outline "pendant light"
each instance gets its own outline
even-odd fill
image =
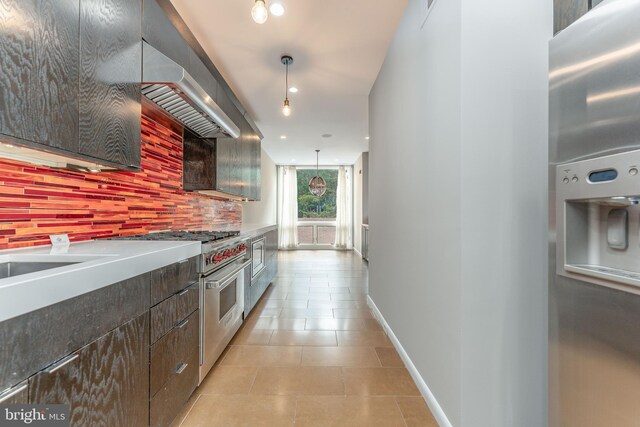
[[[327,185],[325,180],[319,175],[319,154],[320,150],[315,150],[317,154],[317,165],[316,175],[310,181],[309,186],[309,190],[312,195],[319,197],[325,194],[327,189]]]
[[[285,83],[285,98],[282,110],[283,115],[287,117],[291,116],[291,110],[290,103],[288,99],[288,92],[289,88],[288,83],[288,71],[289,65],[293,64],[293,58],[288,55],[282,55],[281,60],[282,64],[284,64],[286,68]]]
[[[251,14],[254,21],[259,24],[263,24],[267,21],[268,17],[268,11],[266,7],[265,0],[255,0],[255,3],[251,11]]]

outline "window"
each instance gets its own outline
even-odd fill
[[[335,242],[336,226],[336,195],[338,175],[338,169],[321,169],[316,173],[316,169],[309,169],[297,168],[298,209],[298,240],[300,246],[331,246]],[[327,191],[323,196],[317,197],[310,193],[308,187],[310,181],[317,173],[326,181],[327,185]]]

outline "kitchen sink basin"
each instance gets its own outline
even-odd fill
[[[8,278],[30,273],[76,264],[80,262],[38,262],[23,261],[25,262],[18,261],[0,262],[0,279]]]

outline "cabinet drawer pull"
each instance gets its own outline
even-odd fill
[[[181,329],[188,324],[190,319],[186,319],[176,324],[176,328],[179,329]]]
[[[78,358],[80,356],[77,354],[73,354],[63,359],[46,369],[44,372],[51,374],[58,370],[67,365]]]
[[[7,401],[14,396],[22,392],[27,389],[28,385],[29,384],[23,384],[23,385],[9,389],[4,392],[5,394],[0,393],[0,404]]]
[[[176,370],[176,374],[181,374],[188,366],[188,364],[186,363],[182,363]]]
[[[188,289],[185,289],[177,294],[178,296],[182,296],[186,294],[191,290],[187,288]]]

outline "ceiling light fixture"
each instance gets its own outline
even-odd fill
[[[263,24],[267,21],[268,17],[268,11],[265,4],[265,0],[255,0],[255,3],[251,11],[252,19],[258,24]]]
[[[291,110],[290,103],[288,99],[288,92],[289,88],[288,81],[288,71],[289,67],[293,62],[293,58],[288,55],[282,55],[281,58],[281,62],[285,65],[286,69],[285,82],[285,97],[284,104],[282,110],[283,115],[287,117],[291,116]]]
[[[370,137],[368,136],[365,137],[366,140],[370,140]]]
[[[293,86],[289,88],[289,92],[292,93],[298,93],[299,91],[300,90],[296,87],[293,87]]]
[[[319,197],[325,194],[327,189],[327,185],[325,180],[319,175],[319,154],[320,150],[316,149],[317,158],[316,171],[316,176],[312,177],[309,183],[309,190],[312,195]]]
[[[283,15],[285,11],[284,7],[281,3],[277,2],[274,2],[270,4],[269,10],[274,16],[278,16],[278,17]]]
[[[285,135],[281,135],[280,138],[282,140],[286,140],[287,138],[287,136]]]

